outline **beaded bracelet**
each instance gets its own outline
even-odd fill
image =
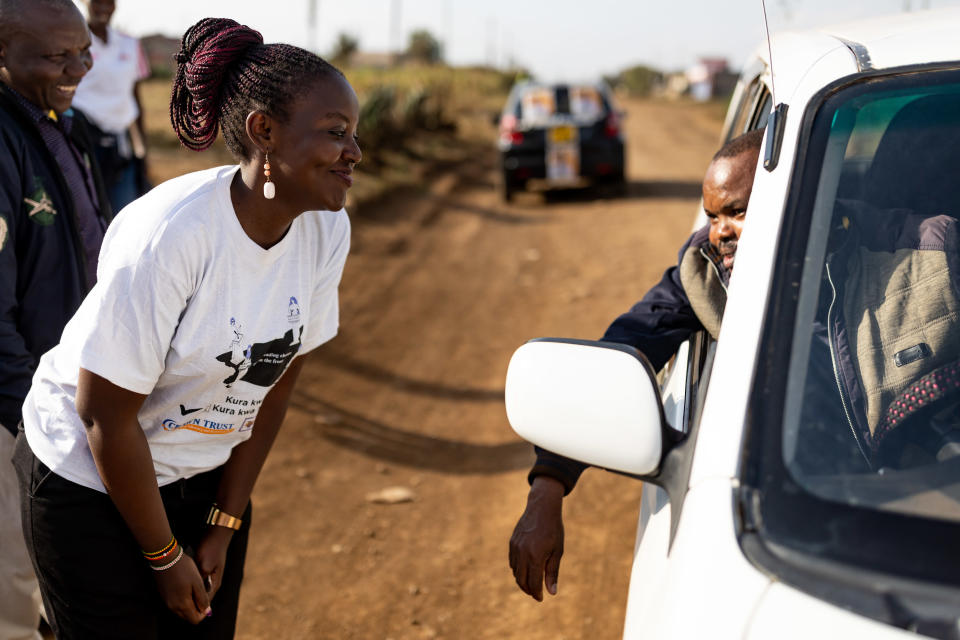
[[[179,544],[174,544],[174,546],[170,547],[167,551],[157,556],[145,556],[149,563],[155,563],[160,562],[176,553],[179,548],[181,548]]]
[[[170,542],[158,551],[150,552],[142,551],[143,556],[148,560],[158,560],[170,554],[177,545],[175,536],[172,536]]]
[[[183,547],[178,545],[179,551],[174,559],[170,562],[164,565],[160,566],[155,566],[151,564],[151,568],[155,571],[161,571],[166,570],[172,567],[179,562],[182,557],[184,553]]]

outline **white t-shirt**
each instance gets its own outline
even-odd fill
[[[109,227],[101,251],[96,284],[64,330],[60,343],[42,357],[23,407],[25,435],[36,456],[55,473],[82,486],[105,491],[74,404],[79,369],[83,367],[127,390],[148,395],[137,416],[150,447],[159,486],[221,466],[228,458],[233,447],[249,438],[261,402],[291,360],[332,338],[338,330],[338,287],[349,247],[350,227],[346,211],[305,212],[295,219],[282,241],[265,251],[245,234],[233,210],[229,188],[237,166],[198,171],[166,182],[126,207]]]
[[[149,76],[150,70],[139,42],[136,38],[120,33],[107,27],[107,43],[91,33],[91,53],[94,64],[78,85],[72,104],[83,111],[101,130],[115,134],[124,133],[137,118],[139,113],[134,94],[134,87],[137,82]]]

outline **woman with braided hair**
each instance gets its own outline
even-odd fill
[[[24,528],[50,621],[58,638],[227,638],[233,635],[251,512],[248,498],[283,417],[305,354],[335,335],[338,325],[338,287],[349,244],[349,221],[342,207],[361,153],[357,144],[358,102],[344,75],[319,57],[289,44],[264,44],[258,32],[227,19],[204,19],[189,29],[183,39],[171,101],[171,121],[182,143],[195,151],[210,147],[219,131],[239,164],[189,174],[164,183],[127,207],[107,231],[95,286],[64,331],[60,344],[42,358],[23,410],[24,426],[15,455],[24,506]]]

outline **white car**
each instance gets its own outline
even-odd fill
[[[532,341],[516,351],[507,375],[506,402],[510,423],[522,437],[551,451],[645,481],[623,638],[900,638],[916,634],[941,638],[960,638],[960,206],[960,10],[904,14],[772,38],[773,72],[765,42],[744,69],[725,124],[726,139],[768,124],[718,342],[699,334],[683,346],[659,385],[644,358],[627,346],[584,341],[547,339]]]

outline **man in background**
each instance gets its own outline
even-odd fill
[[[17,480],[10,460],[24,399],[40,356],[58,342],[63,328],[95,281],[97,256],[110,215],[109,201],[100,178],[82,115],[72,111],[71,104],[78,85],[91,66],[90,35],[83,17],[71,0],[0,0],[0,427],[0,640],[38,639],[39,605],[36,598],[37,584],[22,535]]]
[[[150,70],[138,39],[114,30],[109,24],[116,7],[116,0],[84,0],[88,24],[92,35],[90,51],[94,65],[78,88],[73,104],[84,113],[95,127],[94,136],[96,155],[110,199],[112,211],[117,212],[146,191],[146,138],[143,126],[143,113],[139,95],[139,83],[149,76]]]

